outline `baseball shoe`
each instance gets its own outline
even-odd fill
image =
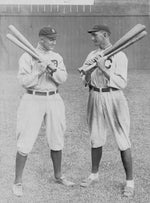
[[[93,177],[93,174],[91,174],[87,179],[83,180],[80,184],[81,187],[86,187],[90,186],[90,185],[95,183],[99,181],[99,178],[97,177]]]
[[[134,188],[126,186],[125,186],[123,190],[123,197],[132,198],[133,197],[135,193]]]
[[[15,195],[19,197],[21,197],[23,194],[23,190],[22,183],[18,183],[14,184],[12,189],[14,194]]]
[[[65,176],[61,176],[60,178],[56,178],[55,181],[57,183],[61,184],[65,186],[72,187],[76,184],[72,182],[68,180],[67,180]]]

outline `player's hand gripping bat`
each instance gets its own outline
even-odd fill
[[[47,63],[47,69],[54,72],[56,71],[56,67],[55,69],[50,66],[49,65],[45,60],[45,58],[40,54],[38,52],[26,38],[12,25],[9,25],[9,28],[13,34],[12,36],[12,34],[8,34],[6,35],[9,40],[19,47],[32,56],[32,57],[40,62],[45,63]]]
[[[90,70],[94,68],[96,65],[97,56],[101,56],[105,58],[105,60],[109,59],[110,57],[126,48],[143,38],[143,37],[147,35],[147,32],[145,31],[146,27],[144,25],[138,24],[135,26],[121,38],[111,47],[103,52],[103,53],[97,55],[91,59],[89,65],[88,64],[88,60],[86,63],[87,65],[85,65],[79,68],[78,69],[79,72],[83,72],[85,73]],[[92,60],[92,64],[91,62]]]

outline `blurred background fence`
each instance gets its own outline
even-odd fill
[[[8,26],[11,24],[21,31],[28,40],[36,47],[38,40],[38,33],[40,28],[46,25],[54,26],[59,34],[57,41],[56,50],[58,52],[62,55],[68,71],[76,70],[80,66],[81,66],[87,55],[91,50],[95,48],[87,31],[90,28],[95,24],[104,23],[108,25],[112,31],[111,42],[114,43],[123,35],[134,26],[139,23],[146,25],[148,34],[144,39],[125,50],[126,53],[129,59],[129,69],[149,69],[150,63],[150,20],[149,16],[150,12],[149,5],[149,0],[111,0],[95,0],[94,5],[22,5],[0,5],[0,70],[18,70],[18,60],[23,51],[19,48],[7,40],[6,35],[8,32]]]

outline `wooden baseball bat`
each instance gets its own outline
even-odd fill
[[[15,28],[14,30],[15,36],[11,35],[13,34],[8,34],[6,35],[8,39],[16,45],[18,46],[29,54],[37,60],[43,62],[41,61],[45,61],[44,57],[42,57],[30,43],[18,30],[17,32]],[[56,70],[55,68],[54,70]],[[50,68],[51,70],[51,67]]]
[[[114,50],[110,53],[104,56],[106,60],[110,57],[116,54],[126,48],[130,46],[141,39],[147,35],[147,32],[145,31],[143,31],[137,35],[136,34],[134,38],[132,38],[124,44],[116,49],[117,50]],[[79,68],[79,70],[78,68],[79,72],[84,71],[82,72],[86,72],[90,70],[96,66],[96,62],[94,62],[94,63],[88,66],[84,66]]]
[[[31,50],[38,55],[39,55],[36,50],[32,45],[23,35],[23,34],[20,33],[13,25],[9,25],[8,27],[12,32],[15,37],[19,40],[27,47]]]
[[[126,48],[130,46],[141,39],[147,35],[147,32],[145,30],[143,31],[130,40],[126,43],[121,46],[122,47],[117,47],[119,48],[106,55],[106,58],[108,58],[112,56],[120,51],[121,51]]]
[[[16,45],[18,46],[32,56],[36,59],[39,60],[39,56],[36,54],[31,50],[27,47],[20,41],[15,37],[11,34],[7,34],[6,37],[12,42]]]
[[[9,25],[9,28],[12,32],[15,37],[19,40],[21,41],[19,42],[21,42],[34,53],[38,56],[38,60],[40,61],[44,61],[44,59],[37,51],[29,41],[25,38],[23,34],[21,34],[21,32],[17,30],[18,29],[13,26],[14,25]]]
[[[89,65],[91,67],[94,67],[91,65],[95,64],[96,58],[99,55],[104,56],[108,55],[108,54],[113,52],[113,51],[118,49],[118,48],[122,46],[132,39],[146,29],[146,26],[141,24],[137,24],[137,25],[133,27],[133,28],[117,41],[114,45],[107,49],[102,52],[104,53],[98,54],[94,57],[92,58],[94,59],[90,59],[90,61],[92,60],[93,62],[94,63]],[[82,68],[84,69],[86,69],[87,66],[86,66],[84,67]],[[79,68],[81,71],[82,67]],[[87,63],[88,64],[88,60]]]
[[[129,41],[137,35],[146,29],[146,26],[141,24],[138,24],[135,26],[128,32],[119,39],[113,46],[108,49],[107,49],[103,52],[103,56],[107,55],[113,51]]]

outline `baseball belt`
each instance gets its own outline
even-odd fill
[[[119,89],[112,87],[111,87],[97,88],[97,87],[90,85],[89,86],[89,90],[93,90],[99,92],[106,92],[115,91],[119,90]]]
[[[32,90],[27,90],[27,93],[30,94],[42,96],[46,96],[51,95],[58,93],[58,89],[55,91],[44,92]]]

